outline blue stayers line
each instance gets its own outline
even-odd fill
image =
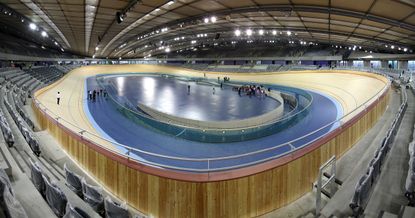
[[[332,101],[336,108],[337,113],[336,117],[335,121],[336,120],[340,119],[343,115],[344,113],[343,108],[339,102],[334,98],[331,96],[326,94],[319,91],[314,91],[316,90],[311,91],[309,90],[307,91],[314,92],[321,95],[325,97],[331,101]],[[329,131],[331,131],[339,127],[340,126],[339,122],[335,122],[337,123],[334,123]]]
[[[116,140],[115,140],[111,137],[104,131],[101,128],[96,122],[89,110],[87,98],[83,98],[82,101],[83,101],[84,111],[88,119],[91,123],[100,136],[106,139],[111,141],[116,142]],[[133,153],[130,153],[130,157],[140,161],[146,162],[146,160],[141,157],[140,157]],[[125,148],[121,146],[114,144],[113,144],[119,151],[125,154],[129,151]],[[87,83],[88,78],[90,78],[91,77],[87,77],[85,80],[85,85],[86,89],[84,90],[88,90]]]

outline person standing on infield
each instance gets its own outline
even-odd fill
[[[56,99],[57,97],[57,103],[59,106],[61,96],[60,92],[57,92]]]

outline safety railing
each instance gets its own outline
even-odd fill
[[[192,158],[181,156],[174,156],[151,152],[121,144],[98,135],[87,130],[83,129],[59,116],[59,115],[50,110],[38,100],[35,97],[34,102],[36,107],[55,121],[59,127],[59,124],[63,126],[74,134],[101,147],[103,149],[120,155],[132,161],[136,161],[142,164],[155,167],[159,167],[172,170],[187,171],[198,173],[202,173],[220,171],[246,167],[281,157],[303,148],[319,140],[328,133],[335,130],[331,128],[335,126],[339,128],[354,116],[366,110],[372,104],[378,101],[381,96],[389,89],[390,83],[389,82],[383,89],[378,91],[375,95],[348,113],[339,118],[304,135],[293,140],[270,147],[245,153],[220,157]],[[111,145],[116,147],[119,152],[111,148]]]

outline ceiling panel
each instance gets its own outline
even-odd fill
[[[331,4],[333,8],[340,8],[349,10],[354,11],[366,13],[370,7],[375,0],[364,0],[366,1],[358,0],[331,0]]]
[[[370,12],[372,14],[373,14],[397,20],[401,20],[414,12],[414,8],[400,3],[395,1],[387,0],[377,0]]]
[[[147,35],[146,39],[141,39],[143,44],[156,40],[168,39],[176,35],[191,35],[201,31],[214,34],[218,31],[230,31],[230,34],[223,34],[221,40],[228,36],[234,37],[233,31],[239,27],[244,30],[246,28],[260,28],[285,30],[289,29],[293,31],[293,38],[298,37],[328,39],[328,34],[320,31],[328,31],[329,13],[314,11],[316,5],[318,9],[329,8],[329,0],[240,0],[236,1],[222,0],[177,0],[172,4],[167,4],[167,0],[145,0],[135,5],[128,11],[124,20],[120,25],[116,21],[115,13],[124,9],[130,0],[96,0],[97,6],[92,26],[88,55],[93,54],[95,45],[100,47],[99,55],[110,56],[116,48],[125,43],[132,45],[136,43],[138,36]],[[361,40],[363,44],[367,38],[373,38],[373,42],[394,41],[414,45],[415,25],[415,11],[413,1],[409,0],[331,0],[331,7],[344,10],[331,13],[330,20],[331,39],[353,41]],[[35,1],[43,13],[47,15],[68,40],[71,46],[71,50],[78,53],[85,53],[85,5],[87,1],[83,0],[3,0],[2,2],[30,19],[43,29],[47,31],[51,38],[55,38],[61,44],[65,44],[54,28],[39,16],[39,12],[26,7],[25,2]],[[377,21],[355,17],[349,12],[358,12],[358,15],[365,14],[378,16]],[[205,24],[203,18],[216,15],[218,21],[214,24]],[[274,8],[279,5],[285,7],[289,6],[294,7],[292,11],[285,11]],[[401,21],[413,26],[400,26],[387,23],[391,21],[396,22]],[[168,32],[160,32],[150,36],[152,30],[160,30],[168,26]],[[298,5],[309,8],[308,10],[296,9]],[[347,36],[335,36],[336,31]],[[237,12],[230,10],[237,8]],[[296,33],[295,30],[303,30]],[[322,33],[314,33],[318,30]],[[100,43],[97,38],[101,38]]]

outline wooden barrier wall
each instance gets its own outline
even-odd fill
[[[164,176],[159,176],[154,173],[148,173],[142,165],[100,148],[92,142],[88,142],[58,123],[33,104],[37,118],[42,128],[47,130],[59,141],[61,145],[88,173],[92,175],[108,190],[121,199],[126,201],[133,207],[151,216],[158,217],[251,217],[263,214],[284,206],[312,190],[312,184],[316,179],[320,165],[334,155],[339,157],[355,144],[374,124],[383,113],[388,103],[389,95],[389,89],[377,101],[373,103],[364,111],[323,139],[305,148],[279,159],[255,166],[256,170],[263,168],[255,173],[238,178],[238,170],[221,173],[215,178],[215,173],[208,175],[205,182],[197,181],[198,176],[194,175],[195,180],[193,182],[191,172],[184,180],[167,178],[168,172],[164,172]],[[227,174],[232,175],[233,179],[219,180]]]

